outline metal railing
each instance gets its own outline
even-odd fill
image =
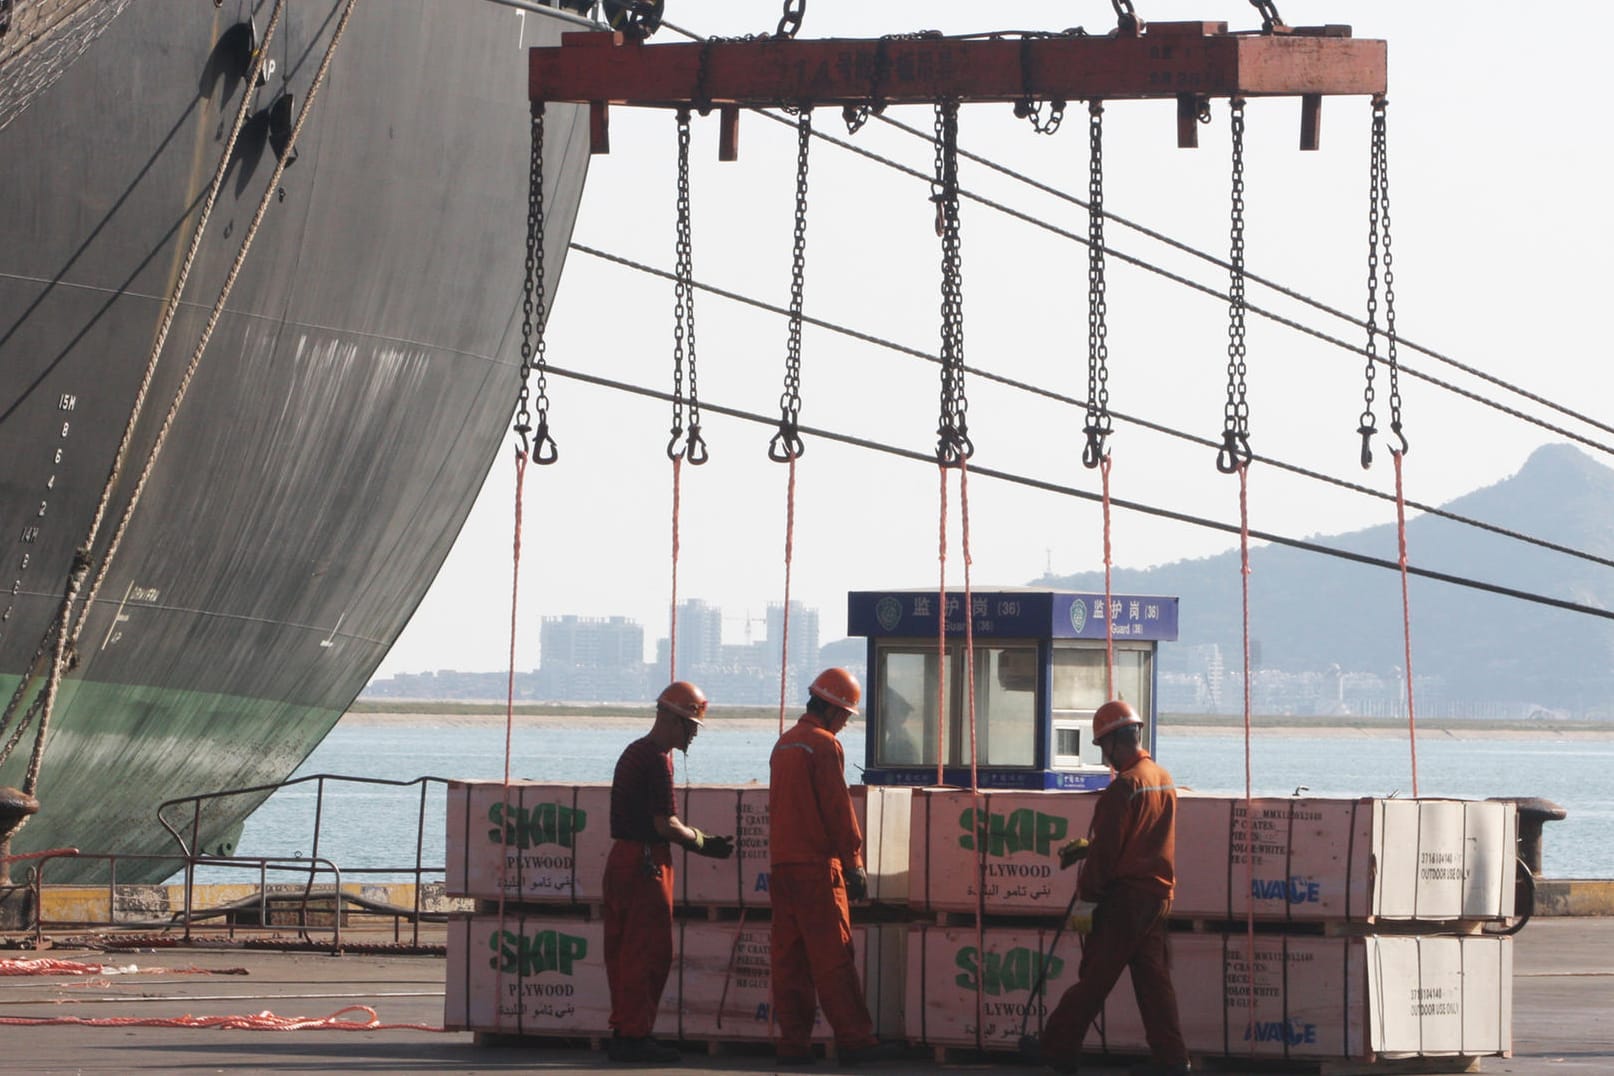
[[[313,932],[323,934],[328,913],[331,950],[343,948],[342,923],[348,913],[393,918],[393,944],[403,944],[402,921],[412,923],[408,945],[419,949],[421,923],[447,917],[422,906],[427,877],[446,878],[445,866],[425,862],[426,814],[432,793],[446,793],[447,779],[428,775],[407,781],[320,773],[275,783],[189,795],[166,801],[158,807],[157,820],[180,848],[176,853],[139,854],[85,852],[64,848],[12,858],[31,863],[26,884],[8,887],[11,892],[26,890],[32,894],[32,931],[39,942],[47,930],[108,925],[120,929],[179,930],[182,941],[192,942],[196,925],[222,916],[232,938],[241,918],[256,909],[257,926],[269,929],[277,915],[284,915],[304,943],[315,944]],[[320,851],[329,788],[345,784],[419,790],[412,866],[342,867]],[[308,854],[256,856],[214,855],[201,852],[203,820],[210,806],[227,799],[246,796],[265,800],[280,790],[310,784],[316,789],[311,839]],[[44,896],[51,862],[66,859],[106,863],[107,922],[48,918]],[[172,863],[183,892],[181,907],[162,918],[119,919],[119,865],[144,864],[149,878],[152,864]],[[197,907],[198,871],[255,872],[258,891],[250,898],[210,907]],[[343,879],[379,875],[412,878],[412,906],[402,907],[343,890]],[[290,874],[300,876],[283,893],[271,892],[270,876]]]

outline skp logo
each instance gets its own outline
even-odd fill
[[[956,985],[967,990],[976,990],[978,981],[983,992],[994,997],[1007,992],[1032,990],[1046,961],[1046,981],[1052,981],[1060,976],[1065,962],[1057,957],[1046,957],[1038,950],[1019,947],[1000,953],[988,951],[981,960],[976,947],[970,946],[957,950],[954,963],[962,971],[954,977]]]
[[[975,808],[966,808],[959,817],[963,834],[959,839],[960,848],[975,850],[977,835],[984,840],[987,855],[1002,856],[1033,849],[1040,855],[1050,855],[1056,843],[1065,840],[1069,823],[1064,817],[1037,812],[1029,808],[1020,808],[1005,814],[985,813],[986,817],[978,824]]]
[[[489,947],[496,955],[489,960],[489,966],[503,973],[527,977],[551,971],[570,976],[576,963],[585,959],[588,952],[588,939],[554,930],[543,930],[531,935],[495,930],[489,935]]]
[[[528,808],[502,802],[491,804],[487,817],[494,827],[487,832],[490,842],[524,850],[547,843],[575,849],[575,837],[587,826],[587,812],[553,803],[540,803]]]

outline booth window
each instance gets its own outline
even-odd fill
[[[935,643],[916,641],[879,643],[876,654],[880,691],[870,718],[877,729],[876,763],[883,766],[936,765],[939,664]],[[1029,767],[1035,765],[1037,676],[1038,668],[1036,643],[989,644],[974,647],[976,744],[977,765],[999,767]],[[968,766],[970,759],[969,726],[963,644],[950,641],[946,652],[945,757],[947,766]]]
[[[1103,765],[1102,752],[1091,740],[1091,722],[1094,711],[1107,699],[1107,684],[1104,647],[1060,641],[1054,644],[1051,674],[1051,706],[1053,721],[1052,768],[1061,769]],[[1117,644],[1115,651],[1115,694],[1131,703],[1140,714],[1150,713],[1152,680],[1151,655],[1147,647]]]

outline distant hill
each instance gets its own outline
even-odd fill
[[[1614,622],[1416,577],[1411,580],[1413,662],[1419,698],[1456,707],[1488,705],[1517,712],[1541,709],[1602,718],[1614,713]],[[1290,673],[1371,673],[1395,682],[1404,659],[1399,574],[1286,547],[1262,546],[1252,549],[1251,630],[1261,669]],[[1614,559],[1614,471],[1567,444],[1541,447],[1515,475],[1441,506],[1450,512]],[[1436,517],[1416,516],[1408,521],[1409,561],[1412,565],[1605,609],[1614,608],[1614,569]],[[1163,670],[1188,670],[1197,646],[1218,645],[1230,671],[1242,663],[1240,578],[1237,551],[1145,569],[1113,572],[1115,590],[1175,595],[1180,598],[1180,642],[1161,658]],[[1392,561],[1398,556],[1395,528],[1383,525],[1311,541]],[[1038,580],[1038,585],[1102,590],[1102,571]]]

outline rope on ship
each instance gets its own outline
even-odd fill
[[[75,620],[74,608],[93,560],[95,542],[119,480],[171,325],[203,234],[233,156],[233,149],[246,120],[252,95],[243,89],[242,100],[176,281],[170,292],[137,395],[86,538],[75,554],[64,589],[61,606],[20,680],[0,722],[0,731],[11,721],[37,676],[48,641],[51,653],[46,679],[0,753],[0,764],[10,757],[31,722],[35,727],[34,742],[19,801],[22,812],[0,840],[6,846],[38,808],[36,794],[56,695],[64,675],[75,662],[78,641],[177,415],[227,300],[286,168],[295,155],[296,142],[321,88],[356,1],[348,0],[301,109],[223,285],[105,551]],[[255,51],[246,86],[255,85],[266,63],[267,47],[283,11],[284,0],[277,0],[262,45]]]
[[[66,1016],[56,1017],[0,1017],[0,1026],[40,1026],[63,1025],[111,1028],[148,1027],[286,1032],[295,1031],[357,1031],[410,1030],[441,1033],[448,1032],[445,1027],[414,1023],[382,1023],[375,1009],[364,1005],[350,1005],[324,1017],[281,1017],[267,1010],[249,1015],[194,1016],[190,1015],[162,1018],[120,1017],[87,1018]],[[350,1013],[367,1014],[367,1019],[343,1018]]]

